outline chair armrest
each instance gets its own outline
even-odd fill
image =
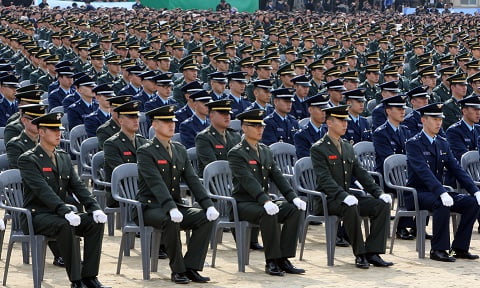
[[[78,212],[78,210],[76,206],[69,204],[64,204],[74,212],[76,212],[74,213]]]
[[[329,216],[328,211],[327,201],[325,193],[318,191],[311,190],[304,188],[300,186],[297,186],[297,191],[300,192],[311,195],[312,196],[320,197],[322,201],[322,205],[325,218]]]
[[[230,203],[232,205],[232,209],[234,216],[234,220],[235,222],[240,221],[239,218],[237,205],[236,200],[232,197],[218,195],[212,194],[211,193],[209,194],[210,198],[215,199],[218,201],[222,201]]]
[[[448,192],[454,192],[455,190],[454,191],[453,187],[447,185],[443,185],[444,188],[448,190]]]
[[[33,223],[32,218],[31,211],[26,208],[23,208],[5,205],[1,200],[0,202],[0,208],[2,208],[7,211],[10,211],[18,213],[25,214],[26,218],[27,218],[27,222],[29,233],[29,235],[34,235]]]
[[[377,177],[379,182],[379,185],[382,189],[383,191],[384,187],[383,176],[381,173],[374,171],[368,171],[368,174],[372,176],[373,177]]]
[[[412,194],[414,199],[414,203],[415,211],[419,211],[418,196],[416,189],[411,187],[394,185],[390,183],[387,183],[387,186],[398,191],[404,192],[408,192]]]

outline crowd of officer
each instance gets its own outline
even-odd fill
[[[357,268],[394,265],[378,256],[385,252],[387,216],[392,199],[364,170],[353,153],[352,145],[364,141],[372,141],[376,151],[376,170],[381,173],[384,159],[392,154],[407,154],[409,185],[419,191],[419,206],[434,212],[431,259],[450,262],[458,258],[477,259],[469,250],[469,243],[480,201],[480,192],[458,164],[463,153],[477,149],[480,132],[480,47],[478,15],[448,14],[438,19],[430,15],[371,14],[313,13],[258,11],[252,14],[227,12],[104,8],[80,13],[76,9],[0,8],[0,126],[5,128],[5,142],[10,168],[19,168],[26,178],[25,206],[35,212],[34,223],[43,234],[54,235],[67,224],[102,232],[106,217],[69,166],[70,156],[55,146],[76,126],[84,125],[87,137],[97,137],[105,156],[105,180],[109,181],[114,168],[123,163],[137,163],[139,170],[139,201],[145,205],[145,223],[168,231],[161,244],[169,260],[174,283],[207,282],[211,279],[198,274],[202,270],[213,222],[220,215],[198,179],[206,165],[215,160],[228,160],[233,174],[233,195],[238,202],[240,218],[258,224],[265,248],[258,243],[258,234],[252,233],[250,248],[265,251],[267,273],[271,275],[298,274],[306,272],[287,260],[295,255],[295,235],[300,213],[307,208],[277,167],[268,145],[281,141],[294,145],[298,158],[311,156],[317,173],[318,189],[327,194],[329,212],[343,217],[344,225],[339,227],[338,246],[352,246]],[[51,247],[59,266],[66,266],[73,287],[104,287],[96,277],[99,258],[83,260],[94,265],[86,269],[80,269],[78,250],[66,252],[64,246],[74,234],[64,232]],[[397,238],[409,240],[416,238],[414,219],[404,219],[396,233]],[[463,214],[454,241],[450,244],[447,224],[450,210]],[[192,229],[188,252],[182,256],[179,235],[179,229]],[[364,241],[359,225],[360,216],[369,216],[373,223],[369,238]],[[190,206],[180,195],[180,180],[187,184],[198,205]],[[268,196],[268,179],[275,183],[286,200],[273,202]],[[194,171],[188,159],[186,149],[196,147],[200,171]],[[469,194],[458,194],[447,191],[442,184],[455,185],[457,180]],[[140,125],[152,126],[153,138],[138,134]],[[369,196],[350,194],[351,187],[365,189]],[[78,205],[81,217],[71,211],[65,203]],[[107,190],[107,206],[118,204]],[[86,245],[87,251],[98,251],[98,245]],[[241,122],[235,131],[231,126],[232,119]],[[285,223],[279,230],[276,223]],[[62,191],[68,185],[72,191]]]

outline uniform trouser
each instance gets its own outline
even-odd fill
[[[275,202],[279,207],[279,211],[277,214],[272,216],[267,214],[264,208],[256,202],[238,202],[238,211],[240,220],[248,221],[255,224],[259,224],[265,252],[265,256],[267,260],[295,257],[298,234],[299,220],[303,215],[302,211],[297,209],[295,205],[284,201],[277,201]],[[280,223],[284,223],[282,229],[280,229]]]
[[[328,201],[328,209],[330,214],[339,216],[343,218],[343,222],[353,250],[354,255],[356,256],[368,253],[385,254],[387,235],[387,226],[389,222],[390,205],[386,203],[382,200],[370,197],[359,197],[358,200],[359,201],[358,205],[349,206],[342,202],[334,201]],[[370,217],[370,232],[365,242],[364,243],[361,227],[362,217]]]
[[[204,264],[213,227],[214,222],[209,222],[203,209],[195,208],[191,208],[178,206],[179,211],[183,214],[183,221],[180,223],[174,223],[171,219],[169,215],[165,213],[163,209],[157,208],[146,208],[143,213],[145,224],[163,230],[162,243],[165,243],[166,252],[170,260],[169,264],[173,273],[184,273],[187,269],[191,269],[199,271],[203,270]],[[180,229],[185,230],[189,228],[192,232],[185,255],[182,257],[182,245],[180,235]]]
[[[56,239],[57,244],[60,254],[64,260],[67,273],[70,281],[76,281],[84,278],[95,277],[98,275],[104,228],[104,224],[95,223],[91,215],[84,213],[78,214],[81,218],[81,224],[76,227],[71,226],[65,218],[56,214],[46,213],[34,214],[33,223],[35,233],[51,237]],[[81,257],[79,247],[75,236],[80,236],[84,237],[83,268],[81,264]]]
[[[432,218],[433,233],[431,243],[431,250],[450,250],[450,237],[449,228],[450,212],[455,212],[461,214],[461,219],[452,243],[451,248],[467,251],[469,250],[473,226],[478,215],[479,211],[479,207],[475,197],[466,194],[450,193],[454,201],[454,205],[450,207],[444,206],[440,198],[433,202],[429,201],[421,201],[424,199],[419,192],[419,203],[420,209],[425,209],[431,211],[433,215]]]

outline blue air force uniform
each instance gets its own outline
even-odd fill
[[[48,100],[49,110],[50,110],[55,107],[62,106],[62,103],[65,98],[69,95],[74,93],[76,91],[72,88],[71,87],[69,91],[65,91],[63,88],[59,87],[55,89],[51,91],[51,92],[48,96]]]
[[[198,133],[203,130],[207,128],[210,124],[209,119],[200,120],[195,114],[180,124],[179,132],[180,131],[181,142],[187,149],[195,146],[195,138]]]
[[[98,128],[108,120],[110,119],[110,115],[109,113],[105,114],[102,110],[98,109],[97,110],[91,113],[85,117],[84,122],[86,132],[88,137],[96,137],[96,132]]]
[[[464,120],[460,120],[460,121],[454,124],[447,129],[446,133],[446,137],[451,148],[454,156],[460,162],[461,157],[464,153],[468,151],[477,149],[477,139],[480,135],[480,125],[476,124],[472,126],[468,125]]]
[[[79,125],[84,124],[84,121],[87,116],[99,108],[97,103],[93,101],[88,106],[87,103],[82,99],[80,99],[68,107],[67,114],[69,126],[69,130]]]
[[[175,126],[175,132],[178,133],[179,131],[180,124],[189,118],[193,116],[194,112],[192,108],[190,108],[187,104],[181,108],[174,113],[176,120],[177,118],[177,124],[179,124]]]
[[[391,155],[396,154],[405,154],[405,143],[410,137],[410,132],[406,126],[400,125],[394,130],[393,126],[387,121],[377,128],[373,134],[373,143],[375,148],[376,160],[376,166],[375,170],[383,175],[383,164],[386,158]]]
[[[378,127],[384,123],[387,119],[385,109],[385,105],[382,103],[380,103],[373,109],[372,114],[372,130],[375,131],[377,127]]]
[[[279,142],[285,142],[294,145],[294,134],[299,128],[297,120],[292,116],[287,114],[284,118],[281,118],[279,114],[274,112],[264,118],[265,125],[266,124],[262,139],[262,143],[268,146],[274,143]]]
[[[231,115],[233,120],[234,119],[235,119],[237,115],[245,111],[245,109],[251,105],[251,104],[252,103],[247,100],[242,98],[238,98],[230,94],[227,99],[228,99],[232,100],[231,104],[232,110],[231,109],[232,113]]]
[[[324,123],[318,128],[313,125],[310,120],[307,125],[298,130],[294,135],[294,143],[296,150],[297,158],[299,159],[305,157],[310,157],[310,149],[313,144],[319,140],[325,135],[328,130],[328,128]]]
[[[274,112],[274,108],[271,104],[267,103],[268,104],[264,107],[260,106],[256,101],[249,106],[245,109],[245,111],[249,111],[254,109],[258,109],[265,110],[266,114],[267,115],[268,115]]]
[[[8,101],[4,96],[0,101],[0,127],[4,127],[7,125],[7,121],[11,116],[17,112],[18,112],[18,106],[16,101],[15,100],[12,102]]]
[[[372,131],[367,119],[360,115],[358,119],[354,119],[352,115],[349,116],[353,120],[348,122],[347,130],[345,134],[342,138],[350,142],[352,145],[362,141],[372,141]]]
[[[306,102],[301,100],[295,93],[294,100],[292,103],[292,108],[290,113],[289,114],[293,116],[295,119],[299,120],[310,117],[310,113],[308,111],[308,106]]]

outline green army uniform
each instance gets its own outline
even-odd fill
[[[56,150],[56,166],[39,144],[33,149],[28,151],[21,155],[18,161],[18,165],[23,180],[24,207],[32,212],[35,233],[55,238],[57,242],[60,253],[64,259],[67,273],[70,281],[78,281],[84,278],[96,277],[98,275],[103,235],[104,225],[95,223],[91,214],[93,211],[101,209],[97,202],[88,189],[78,176],[72,163],[69,154],[61,150]],[[72,210],[66,205],[66,201],[68,193],[73,193],[86,209],[87,213],[79,213],[81,224],[74,228],[63,217]],[[76,234],[84,237],[83,266],[78,245],[74,235]],[[26,223],[22,226],[26,229]]]
[[[323,87],[325,83],[322,82],[319,86],[317,83],[317,82],[312,79],[311,79],[309,83],[312,85],[309,88],[309,92],[307,97],[313,96],[317,94]]]
[[[83,61],[79,58],[78,58],[74,61],[73,61],[72,65],[74,69],[75,73],[84,72],[84,71],[89,69],[90,67],[90,63],[87,61]]]
[[[30,63],[29,63],[24,66],[20,74],[22,78],[20,79],[24,80],[28,80],[30,79],[30,75],[35,71],[35,67]]]
[[[253,90],[254,92],[254,86],[252,82],[259,79],[257,79],[250,81],[245,87],[245,96],[246,96],[248,101],[253,102],[257,101],[256,100],[255,96]]]
[[[186,105],[187,101],[184,96],[184,94],[181,89],[183,86],[187,84],[187,83],[182,77],[182,81],[177,84],[174,84],[174,86],[172,90],[173,99],[177,102],[179,107],[184,107],[182,106]]]
[[[439,102],[443,103],[450,99],[451,97],[450,90],[449,88],[445,86],[446,85],[442,83],[438,85],[432,90],[434,97],[438,99],[439,101]]]
[[[117,76],[112,75],[111,73],[107,71],[107,72],[102,74],[97,80],[97,85],[99,85],[107,83],[114,83],[114,82],[119,80],[119,77]]]
[[[97,134],[98,143],[98,147],[99,151],[103,151],[104,142],[109,138],[120,131],[120,126],[119,124],[115,122],[113,118],[111,118],[108,120],[100,126],[98,127],[96,132]]]
[[[90,67],[87,71],[86,69],[86,73],[92,77],[93,81],[97,83],[97,85],[99,85],[98,82],[99,77],[105,73],[105,71],[103,69],[99,71],[96,70],[92,67]]]
[[[136,154],[137,148],[145,144],[147,141],[142,135],[136,134],[135,137],[135,147],[130,139],[121,131],[111,137],[107,139],[103,145],[104,159],[105,181],[111,182],[111,176],[114,169],[118,166],[125,163],[136,163]],[[111,197],[111,192],[107,190],[107,201],[106,203],[108,207],[118,207],[118,202]]]
[[[123,88],[129,84],[122,78],[124,77],[121,77],[114,82],[113,81],[112,89],[117,96],[118,94],[118,92]]]
[[[204,210],[213,205],[212,201],[208,196],[192,166],[184,146],[178,142],[171,141],[170,147],[172,155],[171,157],[161,142],[156,137],[137,150],[137,161],[139,173],[139,191],[136,198],[144,205],[143,216],[146,224],[164,230],[163,239],[170,262],[170,268],[173,273],[183,273],[189,269],[200,271],[203,270],[204,264],[213,227],[213,222],[208,222]],[[181,198],[180,183],[182,179],[186,182],[196,201],[202,209],[192,207]],[[182,247],[179,236],[179,229],[192,229],[192,233],[185,256],[182,256]],[[176,208],[183,214],[183,219],[180,224],[170,220],[169,211]]]
[[[21,72],[23,68],[29,64],[30,64],[29,60],[23,56],[16,62],[15,63],[15,70],[18,75],[21,75]]]
[[[36,144],[24,131],[15,137],[11,138],[11,140],[7,142],[6,148],[7,156],[9,163],[9,169],[18,169],[18,165],[17,162],[20,156],[25,152],[31,149],[35,148]]]
[[[455,98],[451,97],[451,98],[447,100],[444,104],[443,108],[444,117],[443,121],[442,126],[445,132],[452,124],[453,124],[459,121],[463,118],[462,117],[461,106]]]
[[[56,81],[55,77],[48,73],[40,77],[37,81],[38,84],[41,85],[40,89],[44,91],[48,91],[48,89],[49,85],[55,81]]]
[[[378,198],[383,192],[364,168],[362,168],[354,152],[352,145],[347,141],[340,139],[341,154],[337,149],[333,142],[327,134],[313,145],[310,151],[313,166],[317,179],[317,191],[321,191],[325,193],[327,197],[327,206],[330,214],[341,216],[355,256],[357,256],[367,253],[384,254],[386,246],[388,218],[390,209],[388,204]],[[355,177],[372,196],[361,195],[355,195],[358,199],[358,205],[348,206],[342,202],[350,194],[349,189],[351,186],[352,177]],[[361,221],[363,216],[369,216],[371,223],[371,231],[365,243],[364,242],[361,227]],[[323,214],[321,200],[316,198],[315,208],[317,214]]]
[[[9,118],[9,120],[13,118],[15,116],[17,116],[15,120],[8,122],[7,120],[7,125],[5,126],[4,133],[4,143],[7,144],[13,138],[19,136],[22,131],[25,128],[20,120],[20,114],[16,113]]]
[[[178,73],[179,71],[180,73],[179,68],[181,64],[179,59],[175,58],[173,58],[171,62],[169,71],[173,73]]]
[[[372,99],[375,99],[376,94],[380,92],[380,90],[377,85],[373,85],[373,86],[367,81],[366,81],[357,86],[360,88],[364,88],[365,90],[365,97],[367,100],[368,101]]]
[[[36,70],[32,72],[29,76],[30,82],[31,84],[35,84],[38,83],[38,79],[47,74],[45,71],[40,68],[37,68]]]
[[[208,77],[209,74],[216,72],[216,68],[214,67],[210,64],[209,64],[205,66],[200,70],[199,76],[200,80],[205,83],[206,82],[209,80]]]
[[[281,172],[273,158],[273,155],[269,147],[261,143],[257,145],[258,155],[255,149],[250,146],[245,139],[240,142],[228,152],[228,160],[233,179],[233,189],[232,196],[236,199],[240,220],[248,221],[259,225],[265,250],[265,257],[267,261],[275,259],[290,258],[295,256],[299,221],[303,214],[292,203],[293,199],[298,197]],[[271,216],[267,214],[263,206],[266,202],[270,200],[268,184],[270,179],[273,181],[287,201],[276,201],[275,204],[279,206],[279,212],[275,215]],[[279,223],[283,223],[282,230],[279,229]]]

